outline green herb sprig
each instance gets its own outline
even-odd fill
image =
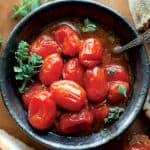
[[[13,9],[13,18],[15,18],[15,19],[19,17],[23,17],[30,13],[31,11],[37,8],[43,4],[41,1],[42,0],[21,0],[21,2],[19,5],[18,3],[14,4]],[[45,0],[44,3],[46,3],[50,1],[51,0]]]
[[[93,22],[90,22],[92,21],[88,18],[84,19],[84,24],[78,28],[80,29],[79,30],[82,32],[92,32],[96,31],[97,27]]]
[[[28,49],[29,45],[27,42],[23,41],[21,41],[18,46],[18,48],[16,52],[15,51],[15,56],[17,63],[16,67],[15,65],[14,67],[14,71],[16,74],[15,78],[17,78],[15,79],[21,81],[21,83],[19,87],[19,92],[22,93],[26,92],[28,90],[27,85],[29,82],[33,82],[34,81],[33,77],[38,73],[40,66],[41,68],[42,62],[42,58],[39,56],[33,53],[28,53]]]
[[[119,119],[120,115],[124,112],[124,109],[119,107],[113,107],[111,108],[110,109],[109,114],[107,118],[104,119],[104,123],[107,124],[109,124]]]

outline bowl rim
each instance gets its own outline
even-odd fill
[[[99,143],[99,141],[85,145],[78,145],[75,147],[71,145],[66,145],[58,143],[50,142],[52,141],[47,142],[47,141],[40,137],[35,136],[35,134],[31,132],[27,132],[29,131],[21,125],[21,122],[17,117],[12,110],[10,106],[7,98],[5,94],[6,90],[2,87],[6,85],[5,84],[2,79],[3,77],[0,72],[0,85],[2,96],[3,101],[10,115],[19,127],[29,136],[36,141],[46,146],[51,148],[62,149],[67,149],[71,150],[88,149],[97,147],[109,142],[110,141],[121,134],[122,133],[131,125],[133,119],[134,120],[135,119],[141,109],[142,106],[144,102],[145,101],[141,102],[140,108],[137,108],[136,112],[130,116],[129,120],[118,130],[109,137],[109,139],[108,139],[103,142]],[[14,37],[14,36],[19,30],[21,28],[33,17],[31,16],[34,16],[45,9],[46,8],[52,7],[60,3],[84,3],[92,5],[105,9],[110,12],[112,13],[119,18],[131,29],[135,36],[139,35],[138,34],[137,32],[124,16],[123,16],[118,12],[112,8],[111,8],[107,6],[102,3],[91,0],[83,0],[85,1],[75,0],[70,1],[66,0],[59,0],[51,2],[50,2],[41,6],[22,19],[21,20],[14,28],[9,36],[5,47],[2,51],[2,55],[0,61],[0,66],[2,66],[3,60],[4,58],[5,60],[5,54],[8,46],[11,41]],[[146,80],[145,78],[146,82],[144,83],[145,87],[145,95],[141,96],[142,100],[146,98],[146,94],[148,89],[149,81],[150,77],[149,72],[149,66],[148,59],[146,59],[147,65],[148,69],[147,67],[148,74]],[[141,46],[141,50],[142,48],[147,57],[147,53],[144,46]]]

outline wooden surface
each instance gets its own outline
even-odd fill
[[[33,147],[37,150],[51,150],[47,148],[34,141],[23,132],[22,131],[11,118],[8,113],[2,101],[1,95],[0,97],[0,128],[4,129],[9,133],[20,139],[29,145]],[[4,41],[3,46],[4,47],[6,41],[11,31],[15,25],[18,21],[14,20],[11,18],[13,5],[16,1],[17,2],[21,0],[0,0],[0,34],[3,38]],[[136,133],[145,133],[149,134],[148,130],[146,130],[148,126],[150,123],[145,117],[143,113],[141,111],[141,113],[137,119],[127,131],[120,137],[110,143],[99,149],[104,150],[112,150],[112,147],[117,150],[121,150],[123,145],[127,140],[127,136]],[[117,10],[124,16],[133,24],[133,21],[130,14],[128,7],[128,0],[98,0],[96,1],[102,2],[107,5]],[[147,47],[148,53],[150,50],[150,43]],[[150,57],[150,53],[149,54]],[[122,141],[122,145],[121,143]]]

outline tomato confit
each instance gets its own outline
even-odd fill
[[[16,74],[16,78],[18,85],[18,90],[21,95],[23,104],[28,114],[28,121],[31,126],[38,130],[50,130],[60,134],[70,135],[79,134],[87,134],[98,131],[117,120],[123,112],[130,94],[131,88],[131,74],[127,56],[125,53],[117,55],[112,54],[111,51],[114,47],[120,45],[120,41],[117,35],[112,31],[106,27],[92,22],[88,19],[69,18],[55,21],[45,28],[39,36],[31,40],[30,44],[24,41],[19,42],[17,51],[15,52],[16,64],[14,71]]]

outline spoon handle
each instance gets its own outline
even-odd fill
[[[147,30],[147,31],[140,35],[135,39],[127,44],[121,47],[121,46],[117,47],[116,46],[113,50],[113,52],[117,54],[129,49],[130,48],[140,45],[146,43],[150,42],[150,29]]]

